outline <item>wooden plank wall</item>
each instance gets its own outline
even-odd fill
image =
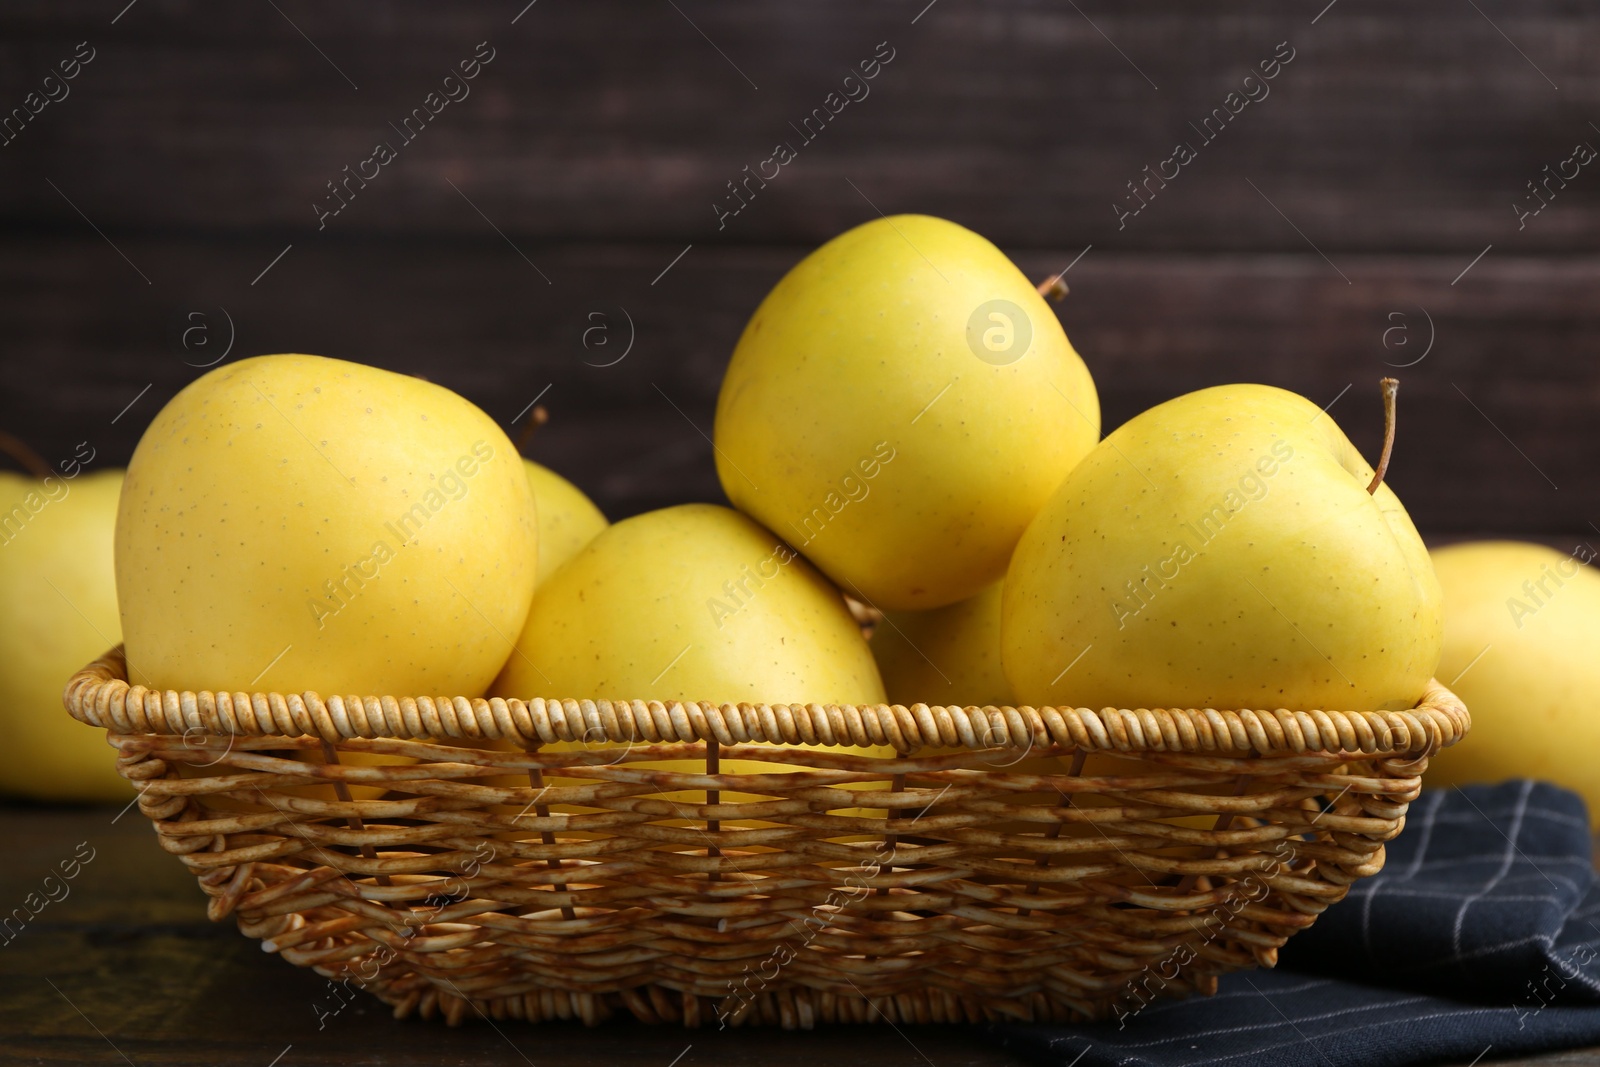
[[[1600,9],[1581,2],[1302,0],[1226,4],[935,0],[807,3],[616,0],[462,3],[208,5],[180,0],[18,1],[0,12],[0,423],[54,458],[89,439],[101,463],[123,463],[153,412],[213,359],[285,350],[317,351],[423,374],[463,392],[507,425],[540,392],[553,415],[535,453],[588,489],[613,518],[684,499],[719,499],[707,440],[719,376],[743,322],[767,288],[811,246],[882,211],[944,214],[991,237],[1034,277],[1072,266],[1062,319],[1098,379],[1109,429],[1152,403],[1210,383],[1258,379],[1325,402],[1359,446],[1375,452],[1380,423],[1375,379],[1404,363],[1401,434],[1393,482],[1423,530],[1438,536],[1494,531],[1565,538],[1600,524],[1600,170],[1576,146],[1600,147]],[[727,184],[762,166],[785,141],[795,154],[735,215]],[[395,156],[334,198],[329,191],[382,144]],[[464,60],[476,77],[446,84]],[[833,114],[828,94],[855,96]]]

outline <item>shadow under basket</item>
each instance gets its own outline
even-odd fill
[[[230,916],[267,949],[330,978],[329,1011],[362,988],[406,1015],[602,1021],[618,1015],[685,1025],[1067,1021],[1120,1016],[1157,997],[1213,992],[1220,973],[1274,964],[1280,945],[1382,864],[1432,753],[1464,736],[1470,719],[1457,697],[1434,682],[1416,709],[1400,712],[1154,710],[743,705],[152,691],[129,683],[119,647],[72,678],[64,700],[74,718],[104,729],[162,844],[198,877],[214,921]]]

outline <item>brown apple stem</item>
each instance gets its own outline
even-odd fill
[[[9,456],[29,472],[32,476],[41,480],[51,477],[54,473],[47,462],[35,451],[19,438],[0,429],[0,451]]]
[[[548,413],[543,405],[535,405],[525,425],[519,434],[515,443],[519,455],[526,455],[528,447],[539,427],[543,426],[549,419]]]
[[[1060,303],[1069,293],[1069,289],[1063,278],[1065,270],[1039,283],[1036,287],[1041,296],[1054,303]]]
[[[1384,403],[1385,417],[1385,431],[1382,451],[1372,480],[1367,489],[1368,494],[1373,494],[1382,482],[1386,474],[1391,458],[1395,438],[1398,379],[1384,377],[1380,383]]]

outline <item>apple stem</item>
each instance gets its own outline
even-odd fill
[[[1366,490],[1372,495],[1383,481],[1390,462],[1395,438],[1398,380],[1390,377],[1386,377],[1379,381],[1384,403],[1385,419],[1385,430],[1382,451],[1373,478]]]
[[[527,422],[518,436],[515,443],[519,455],[525,455],[533,437],[538,429],[546,423],[549,417],[548,412],[543,405],[536,405],[533,409]]]
[[[19,438],[0,429],[0,451],[9,456],[28,471],[32,476],[41,480],[51,477],[54,473],[47,462],[35,451]]]
[[[1036,288],[1042,297],[1053,303],[1060,303],[1069,293],[1069,289],[1063,278],[1065,270],[1039,283]]]

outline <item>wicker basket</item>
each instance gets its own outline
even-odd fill
[[[679,1024],[1069,1020],[1130,1014],[1154,996],[1213,992],[1220,973],[1275,963],[1278,947],[1384,862],[1384,843],[1400,831],[1430,754],[1464,736],[1470,717],[1455,696],[1435,683],[1416,709],[1400,713],[746,705],[159,692],[128,684],[120,647],[72,678],[64,702],[78,720],[106,729],[162,845],[197,874],[215,921],[230,915],[268,950],[391,1004],[398,1015],[602,1021],[619,1013]],[[723,769],[733,760],[771,763],[770,774]]]

